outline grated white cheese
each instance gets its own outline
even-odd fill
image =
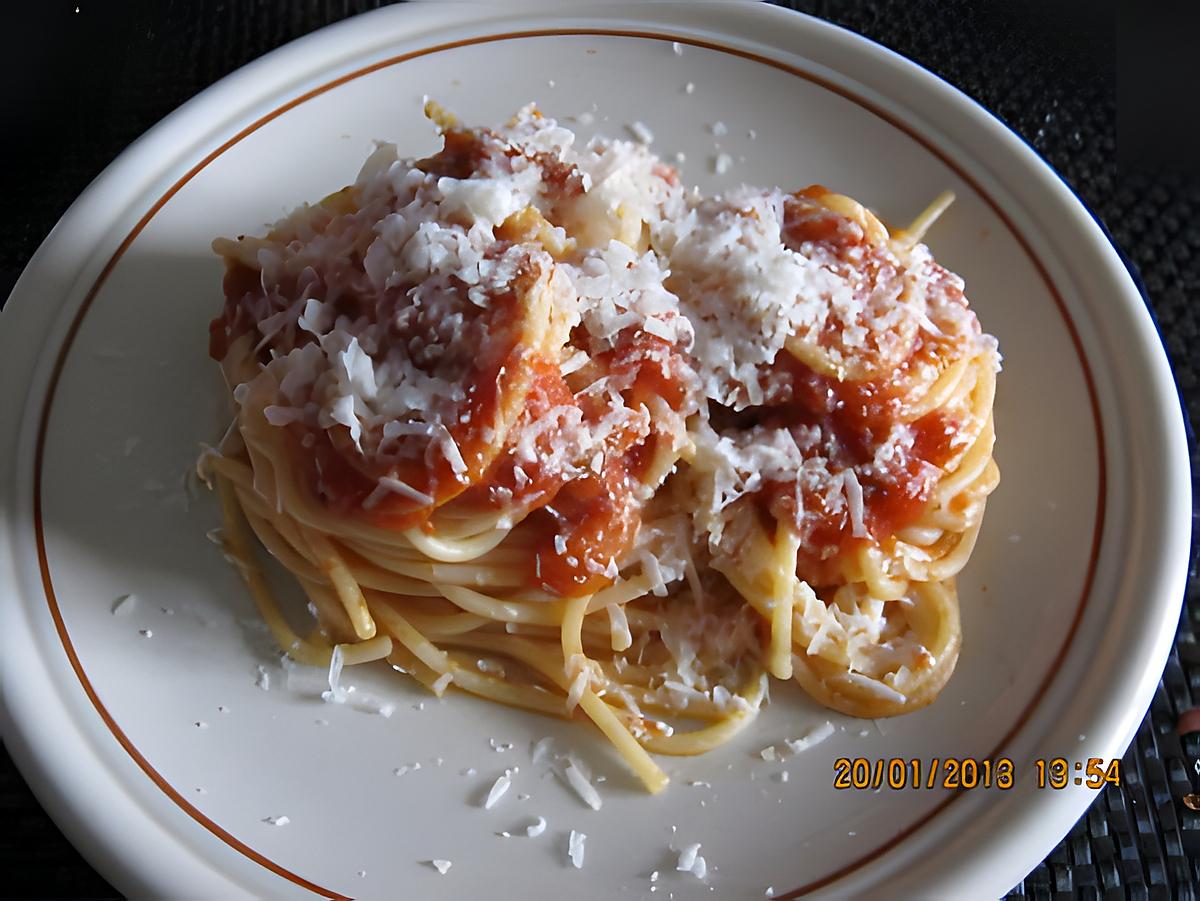
[[[869,538],[870,534],[865,527],[864,514],[863,491],[853,468],[848,468],[843,471],[842,476],[849,514],[852,525],[852,535],[861,538]]]
[[[581,350],[574,350],[570,355],[560,363],[560,374],[565,377],[577,371],[589,362],[590,357],[587,353]],[[528,478],[522,470],[521,474],[527,482]]]
[[[368,695],[364,692],[358,696],[358,702],[355,707],[368,713],[382,716],[386,719],[396,712],[396,705],[390,701],[386,701],[373,695]]]
[[[628,620],[623,605],[615,603],[608,605],[610,628],[610,639],[612,650],[620,652],[630,648],[633,640],[629,627]]]
[[[677,871],[684,872],[692,872],[698,858],[698,853],[701,848],[701,843],[694,843],[686,846],[680,851],[676,868]]]
[[[497,778],[490,789],[484,804],[484,809],[491,809],[507,792],[511,785],[511,777],[506,773]]]
[[[591,672],[589,662],[583,655],[575,654],[567,662],[567,673],[571,680],[566,701],[566,708],[569,714],[574,710],[590,682]]]
[[[714,198],[699,201],[681,218],[663,223],[656,236],[658,245],[667,257],[671,275],[669,285],[679,298],[680,310],[691,325],[695,336],[692,352],[705,396],[736,409],[763,402],[761,377],[792,335],[823,323],[831,297],[838,288],[837,280],[817,263],[787,248],[783,240],[784,194],[741,187]]]
[[[534,822],[526,827],[525,832],[528,837],[537,837],[544,833],[547,827],[547,822],[544,817],[538,816]]]
[[[342,686],[342,667],[346,661],[346,651],[342,650],[342,644],[335,644],[333,653],[329,655],[329,690],[319,694],[323,701],[335,703],[345,703],[347,692]]]
[[[269,816],[263,819],[262,822],[276,826],[284,826],[290,823],[290,818],[285,815],[280,816]]]
[[[636,121],[627,127],[632,136],[643,145],[652,143],[654,139],[653,133],[645,124],[640,121]]]
[[[563,773],[568,784],[584,802],[593,810],[599,810],[602,805],[602,800],[597,790],[579,768],[573,758],[566,766]]]
[[[576,869],[581,869],[583,865],[585,853],[585,843],[587,838],[586,834],[571,830],[568,842],[568,856],[571,863]]]
[[[795,739],[790,739],[785,742],[792,754],[798,754],[820,743],[833,734],[835,730],[832,722],[828,721],[812,729],[802,737]]]
[[[534,743],[531,749],[531,759],[534,764],[538,764],[547,758],[554,756],[554,738],[545,736]]]
[[[364,509],[371,509],[375,506],[389,493],[395,493],[408,498],[422,506],[428,506],[433,503],[433,499],[429,494],[419,491],[401,480],[393,477],[384,476],[379,478],[379,485],[363,502]]]
[[[450,869],[452,866],[452,861],[445,859],[434,859],[427,862],[440,874],[444,876]]]

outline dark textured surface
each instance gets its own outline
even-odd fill
[[[994,111],[1056,168],[1109,229],[1142,276],[1191,415],[1200,415],[1196,311],[1190,301],[1200,287],[1200,189],[1179,177],[1118,167],[1112,20],[1101,3],[972,3],[925,0],[786,2],[871,37],[940,75]],[[0,296],[5,296],[21,269],[74,197],[131,141],[183,101],[227,73],[288,40],[381,3],[364,0],[132,0],[124,3],[74,0],[28,4],[0,14],[7,41],[0,67],[5,129],[0,206]],[[1013,891],[1014,898],[1193,898],[1200,875],[1200,816],[1182,805],[1200,749],[1200,735],[1177,738],[1173,724],[1200,689],[1200,649],[1195,630],[1198,582],[1193,568],[1178,638],[1150,711],[1124,761],[1124,785],[1104,792],[1058,848]],[[0,754],[0,890],[14,897],[117,897],[111,888],[75,853],[37,803],[5,754]]]

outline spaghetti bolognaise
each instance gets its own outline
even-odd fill
[[[500,129],[467,129],[430,104],[445,146],[429,159],[405,160],[388,144],[375,150],[352,185],[277,222],[266,236],[213,242],[226,264],[224,308],[210,328],[210,356],[219,361],[235,405],[235,419],[220,446],[200,460],[222,500],[225,545],[283,653],[308,664],[388,661],[441,696],[449,687],[553,716],[582,714],[597,726],[652,793],[668,781],[650,754],[698,755],[750,724],[773,678],[792,679],[828,707],[859,716],[896,715],[932,702],[954,668],[961,637],[954,577],[968,558],[997,478],[991,411],[999,353],[966,305],[961,280],[935,263],[920,238],[946,201],[895,234],[860,204],[815,185],[793,194],[743,187],[709,199],[685,190],[676,171],[639,144],[599,139],[577,147],[573,133],[529,107]],[[313,614],[312,634],[298,635],[282,614],[257,562],[251,535],[297,579]]]

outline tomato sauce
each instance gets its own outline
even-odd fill
[[[465,380],[466,399],[446,425],[467,468],[456,474],[442,449],[430,447],[422,458],[403,457],[391,466],[388,473],[433,498],[432,505],[418,505],[413,499],[394,493],[387,494],[367,515],[368,520],[383,528],[404,529],[425,523],[436,507],[457,496],[482,478],[496,456],[497,437],[493,432],[498,413],[527,392],[532,376],[525,350],[519,344],[525,310],[520,300],[521,288],[492,297],[486,314],[489,320],[487,341],[477,348],[466,348],[466,352],[479,355]],[[532,276],[518,274],[517,283]],[[505,419],[513,414],[505,411]]]
[[[645,439],[630,426],[609,436],[604,451],[606,459],[599,473],[592,472],[562,484],[550,502],[530,516],[529,526],[537,535],[531,573],[534,582],[566,597],[593,593],[613,582],[606,573],[612,560],[619,560],[632,543],[640,526],[642,504],[637,492],[654,457],[655,442],[660,439],[652,433]],[[686,400],[686,385],[670,344],[655,336],[641,333],[620,348],[592,358],[616,384],[629,384],[620,394],[627,408],[636,409],[648,402],[651,395],[662,396],[674,410],[681,410]],[[579,400],[586,422],[595,423],[608,412],[609,401],[605,395],[582,395]],[[664,353],[668,372],[663,372]]]
[[[497,457],[483,477],[462,496],[463,504],[470,508],[507,511],[517,518],[538,506],[551,502],[563,484],[563,477],[547,470],[544,465],[551,454],[548,434],[541,434],[534,443],[536,457],[533,461],[517,460],[515,447],[511,446]],[[541,420],[558,407],[575,406],[575,399],[559,372],[558,365],[540,359],[531,365],[532,377],[521,418],[513,429],[518,434],[531,423]]]
[[[912,446],[880,466],[873,465],[877,450],[888,439],[902,404],[893,379],[886,381],[842,382],[816,372],[784,351],[775,362],[775,369],[786,374],[790,397],[781,403],[753,411],[753,419],[742,421],[743,427],[757,422],[772,427],[819,426],[822,445],[811,453],[827,456],[832,473],[853,467],[863,494],[864,526],[875,541],[882,541],[917,520],[937,484],[938,472],[927,465],[943,466],[955,453],[951,443],[961,424],[937,410],[911,423]],[[827,559],[836,559],[844,550],[866,539],[853,536],[849,512],[841,503],[831,512],[820,490],[803,488],[800,499],[806,514],[804,541],[800,552],[799,571],[818,580]],[[795,516],[797,484],[772,482],[759,495],[763,511],[779,517]],[[920,348],[914,358],[930,352],[929,347]],[[911,358],[903,368],[914,365]]]
[[[559,595],[570,597],[593,593],[611,583],[612,579],[604,574],[611,560],[620,559],[635,538],[641,517],[641,505],[635,495],[645,455],[632,448],[628,453],[610,455],[601,472],[566,482],[551,504],[537,511],[532,526],[536,529],[537,539],[531,574],[535,584],[544,585]]]

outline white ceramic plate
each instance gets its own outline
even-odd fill
[[[129,149],[73,206],[25,271],[0,321],[2,481],[0,572],[5,741],[42,800],[87,857],[128,894],[462,897],[651,897],[651,871],[675,897],[762,898],[764,891],[998,896],[1048,853],[1094,797],[1086,788],[1037,789],[1034,759],[1120,756],[1145,710],[1171,642],[1185,577],[1189,500],[1184,434],[1168,366],[1141,298],[1111,246],[1071,192],[1021,141],[960,93],[888,51],[827,24],[759,5],[654,3],[524,11],[453,4],[386,9],[301,39],[234,74],[184,106]],[[960,198],[928,238],[939,259],[966,278],[972,304],[1006,356],[995,408],[1003,483],[990,503],[982,538],[961,583],[964,647],[957,672],[934,707],[878,724],[828,716],[796,691],[781,690],[749,735],[702,759],[667,761],[674,785],[661,798],[646,797],[589,731],[454,696],[439,703],[384,669],[354,674],[356,683],[399,704],[391,719],[324,704],[303,686],[290,687],[242,589],[204,533],[218,522],[211,497],[188,501],[181,480],[202,441],[216,441],[227,415],[216,366],[205,357],[206,324],[219,307],[221,265],[207,248],[213,236],[255,231],[301,200],[318,198],[351,180],[376,138],[418,155],[437,146],[420,108],[427,93],[476,123],[498,122],[531,98],[557,118],[594,113],[582,135],[648,122],[662,154],[686,153],[685,177],[710,191],[740,180],[796,187],[817,181],[862,199],[891,221],[905,221],[947,186]],[[834,758],[1012,759],[1015,789],[834,791]],[[530,741],[551,733],[606,777],[603,810],[593,813],[529,757]],[[756,754],[831,718],[837,733],[804,754],[770,764]],[[707,884],[675,871],[670,847],[699,842],[711,867]],[[490,812],[479,803],[495,776],[517,765],[516,787]],[[583,871],[565,861],[568,830],[589,835]],[[551,824],[541,838],[502,838],[539,814]],[[712,173],[717,139],[736,162],[723,177]],[[113,615],[115,598],[135,594],[132,613]],[[255,687],[258,665],[271,675],[270,691]],[[421,861],[453,860],[445,877]],[[719,120],[729,129],[719,140],[705,126]]]

